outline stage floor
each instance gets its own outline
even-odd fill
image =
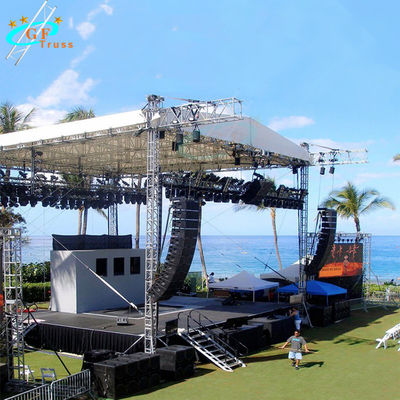
[[[213,298],[203,298],[180,296],[175,296],[170,299],[159,303],[159,330],[162,334],[165,329],[165,322],[177,318],[179,313],[179,327],[184,328],[186,325],[186,316],[193,310],[199,310],[203,315],[216,324],[225,323],[228,319],[244,317],[250,318],[263,316],[284,310],[289,307],[288,303],[255,302],[241,301],[236,305],[222,305],[222,300]],[[137,336],[143,334],[144,330],[144,317],[136,311],[129,311],[129,309],[121,309],[117,310],[102,310],[88,313],[76,314],[40,310],[35,313],[35,317],[38,323],[48,324],[68,327],[128,334]],[[117,318],[121,316],[127,317],[130,325],[120,326],[117,325]],[[197,313],[193,312],[192,315],[197,318]],[[140,309],[143,313],[145,309]]]

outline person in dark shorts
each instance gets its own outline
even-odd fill
[[[308,353],[309,351],[307,344],[305,340],[301,335],[300,337],[300,332],[299,330],[295,330],[294,335],[287,339],[286,343],[282,346],[279,348],[284,349],[289,343],[291,346],[288,357],[292,362],[292,366],[295,366],[296,370],[298,370],[300,361],[302,358],[302,348],[304,345],[305,352]]]

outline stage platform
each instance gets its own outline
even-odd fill
[[[117,351],[124,351],[136,341],[144,333],[144,316],[135,311],[127,309],[120,309],[116,310],[102,310],[88,313],[76,314],[39,310],[34,315],[39,325],[26,336],[28,344],[53,350],[60,350],[73,353],[81,354],[86,351],[98,348],[104,348]],[[256,302],[240,301],[235,305],[223,305],[221,299],[175,296],[170,299],[159,303],[159,334],[164,335],[166,321],[179,318],[179,328],[186,328],[187,314],[196,309],[215,324],[225,324],[235,318],[246,319],[276,314],[283,314],[289,307],[288,303]],[[117,318],[122,316],[128,318],[129,325],[117,326]],[[193,311],[192,315],[197,319],[197,313]],[[134,347],[136,351],[140,350],[140,343],[138,348]]]

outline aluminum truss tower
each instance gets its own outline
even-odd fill
[[[157,269],[159,260],[160,207],[160,159],[159,132],[157,128],[153,126],[153,118],[158,113],[164,99],[158,96],[151,95],[147,97],[148,102],[144,110],[147,122],[147,133],[148,137],[147,144],[147,185],[146,194],[147,198],[146,231],[145,290],[145,323],[144,328],[145,340],[144,347],[146,353],[154,353],[156,346],[157,326],[157,305],[148,294],[153,284],[155,273]]]
[[[24,336],[22,290],[21,240],[21,232],[19,228],[0,229],[0,238],[2,242],[2,260],[4,292],[5,330],[7,363],[8,367],[8,377],[10,381],[15,379],[23,380],[25,364],[24,357]]]
[[[159,128],[178,130],[184,127],[197,127],[201,125],[232,121],[242,119],[242,112],[241,101],[235,98],[224,99],[209,101],[202,101],[188,100],[188,103],[175,107],[163,108],[164,98],[156,95],[148,95],[147,104],[142,110],[146,118],[147,142],[147,162],[146,215],[146,254],[145,277],[145,307],[144,348],[146,353],[152,353],[156,350],[157,330],[157,303],[152,301],[150,294],[150,289],[153,284],[155,275],[159,262],[160,252],[161,192],[160,142]]]

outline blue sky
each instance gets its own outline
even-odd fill
[[[41,124],[56,121],[75,105],[91,106],[98,115],[134,109],[142,106],[146,95],[152,93],[173,97],[209,99],[235,96],[243,100],[245,113],[272,127],[291,140],[309,142],[347,149],[368,148],[370,161],[367,165],[338,166],[334,176],[320,176],[317,168],[312,169],[310,185],[310,230],[312,230],[318,201],[326,197],[330,190],[342,186],[348,179],[362,187],[373,187],[391,199],[397,207],[397,211],[382,210],[362,218],[362,230],[376,234],[400,234],[400,206],[398,185],[400,180],[400,166],[391,161],[393,155],[400,151],[399,105],[400,101],[400,58],[398,48],[400,3],[391,0],[379,4],[374,1],[320,1],[302,0],[202,1],[200,5],[196,2],[168,1],[141,2],[130,0],[51,0],[50,4],[58,7],[54,15],[63,19],[55,41],[74,43],[71,49],[42,49],[33,46],[18,66],[4,59],[10,47],[5,38],[10,29],[9,21],[33,16],[41,4],[41,0],[20,0],[3,4],[0,19],[0,101],[10,101],[24,109],[34,106],[38,108],[34,123]],[[209,203],[204,210],[203,234],[213,235],[244,234],[271,234],[269,216],[249,211],[234,212],[232,206]],[[27,220],[30,234],[73,233],[77,230],[77,212],[37,208],[20,210]],[[294,211],[278,210],[278,230],[280,234],[296,234],[297,219]],[[122,206],[120,210],[120,233],[134,232],[134,207]],[[105,233],[107,223],[91,211],[89,218],[89,233]],[[289,170],[279,170],[274,175],[279,183],[290,184],[293,179]],[[354,231],[352,222],[340,221],[340,231]]]

